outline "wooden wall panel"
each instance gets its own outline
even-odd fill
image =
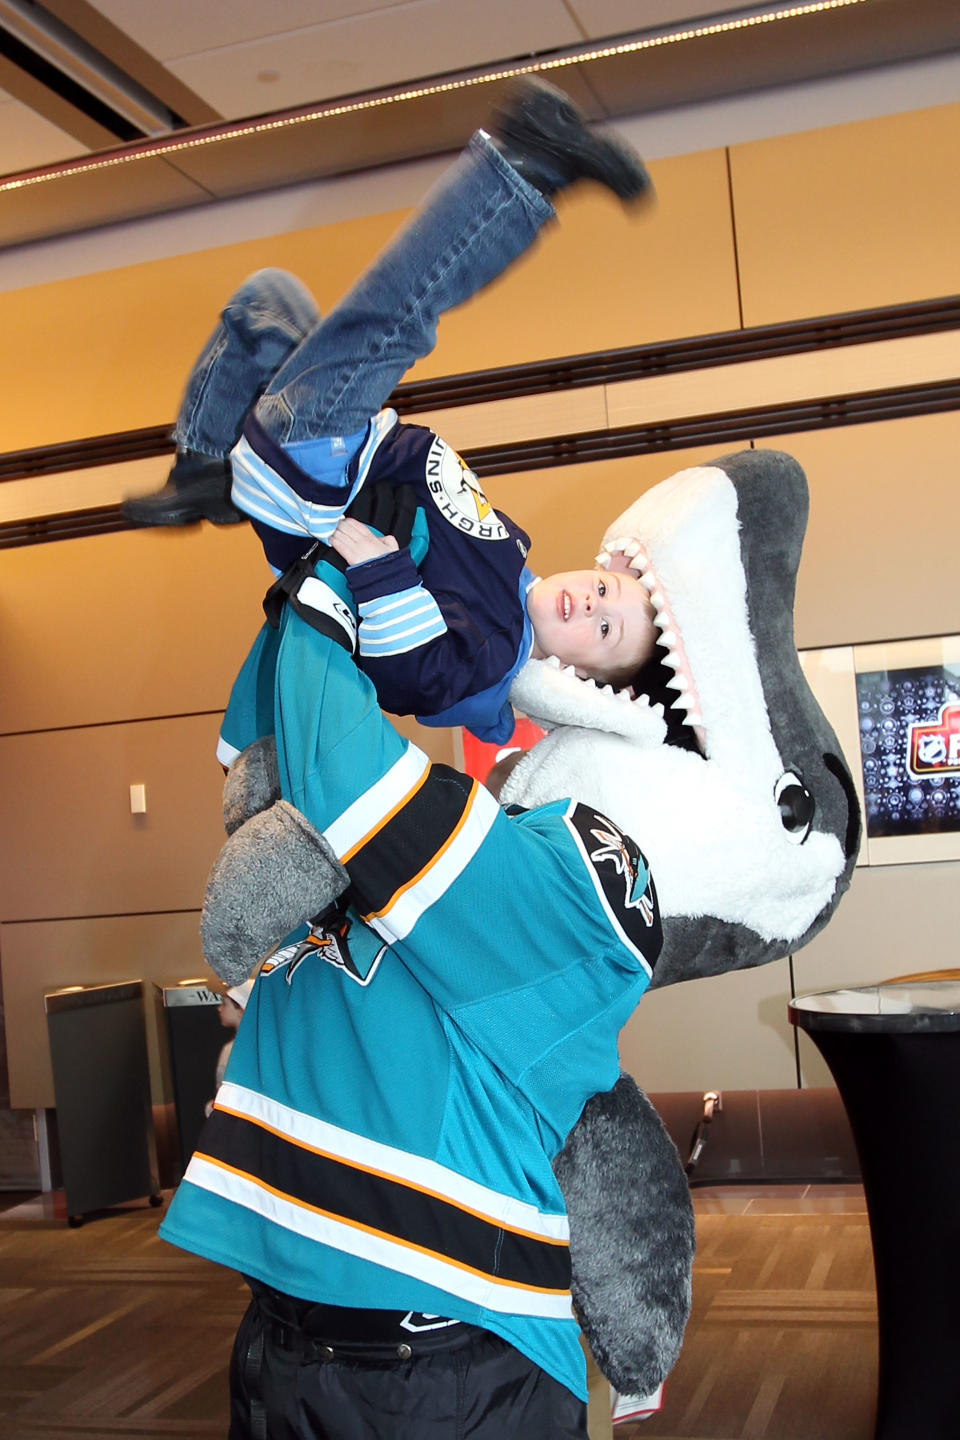
[[[206,525],[173,531],[133,531],[13,550],[3,554],[0,588],[0,675],[0,731],[7,733],[223,709],[234,676],[263,618],[259,603],[271,577],[254,534],[248,525],[217,528]]]
[[[960,190],[955,181],[960,140],[960,105],[947,105],[734,146],[730,152],[745,325],[757,325],[951,294],[960,290]]]
[[[757,969],[670,986],[645,995],[620,1035],[621,1064],[647,1092],[719,1089],[792,1088],[797,1083],[792,1030],[786,1015],[790,992],[788,963],[783,959]]]
[[[789,451],[804,465],[810,486],[811,512],[798,585],[796,632],[800,648],[960,632],[956,518],[960,416],[956,412],[772,438],[763,443]]]
[[[405,212],[396,212],[85,275],[0,294],[0,325],[7,341],[0,352],[0,386],[7,399],[0,417],[0,452],[173,421],[189,369],[204,343],[226,298],[250,272],[270,264],[299,272],[317,295],[321,308],[328,308],[391,234]]]
[[[0,880],[0,918],[4,921],[131,913],[198,908],[209,868],[224,840],[219,806],[223,774],[213,757],[220,717],[216,715],[12,736],[0,739],[0,785],[5,801],[0,824],[0,849],[6,858]],[[131,815],[129,785],[146,784],[147,814]]]
[[[650,167],[657,189],[656,205],[625,209],[604,191],[591,187],[558,202],[559,230],[544,232],[538,248],[480,298],[444,318],[436,352],[411,372],[412,378],[513,364],[554,356],[579,354],[734,328],[739,324],[734,252],[725,156],[718,150],[658,162]]]
[[[168,984],[187,977],[211,977],[202,960],[199,941],[199,911],[193,910],[170,915],[128,916],[22,924],[3,924],[0,928],[0,962],[7,1022],[6,1036],[11,1108],[53,1107],[54,1098],[43,994],[67,985],[136,979]],[[151,995],[145,995],[151,1058],[155,1062],[156,1039],[151,1020]]]

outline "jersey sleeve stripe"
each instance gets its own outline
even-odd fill
[[[403,754],[387,772],[345,810],[324,832],[327,841],[344,864],[412,797],[424,782],[430,770],[430,763],[426,754],[413,745],[408,745]]]
[[[448,767],[433,764],[426,782],[354,853],[348,866],[357,907],[387,943],[407,936],[421,915],[445,893],[465,868],[501,813],[494,799],[484,787]]]
[[[463,812],[450,834],[440,847],[436,849],[422,869],[402,885],[389,898],[379,911],[369,913],[361,917],[368,923],[373,919],[379,919],[391,909],[405,894],[422,881],[431,867],[438,864],[453,845],[467,823],[479,783],[474,781]]]

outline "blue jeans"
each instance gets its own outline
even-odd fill
[[[310,291],[294,276],[278,269],[264,269],[250,276],[230,298],[213,333],[192,370],[172,435],[180,448],[226,457],[239,439],[245,419],[275,374],[320,318]]]
[[[181,447],[219,454],[229,453],[251,408],[270,437],[286,445],[362,431],[415,360],[433,350],[439,317],[490,283],[531,245],[542,225],[554,215],[553,206],[505,161],[482,130],[428,196],[417,213],[327,317],[321,320],[309,295],[295,278],[274,270],[258,272],[233,296],[191,376],[174,434]]]

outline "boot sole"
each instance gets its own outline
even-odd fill
[[[205,519],[216,525],[226,525],[242,523],[247,517],[232,507],[210,505],[199,508],[195,506],[141,507],[126,501],[121,507],[121,512],[130,523],[139,527],[182,527],[198,523]]]

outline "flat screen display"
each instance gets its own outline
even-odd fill
[[[960,663],[934,663],[898,668],[857,670],[856,683],[867,839],[960,832]]]

